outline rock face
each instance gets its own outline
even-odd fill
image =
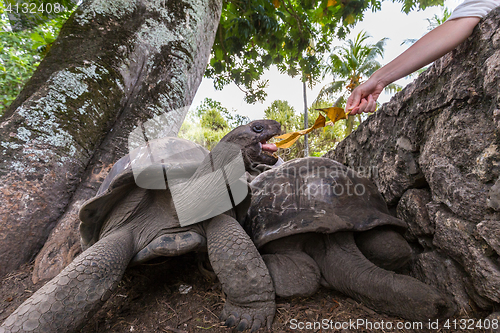
[[[389,205],[396,208],[397,215],[408,223],[407,239],[415,245],[416,253],[412,273],[418,278],[443,290],[453,297],[463,316],[479,309],[492,309],[500,303],[500,63],[500,8],[497,8],[481,21],[470,38],[456,49],[437,61],[425,72],[371,116],[354,132],[326,156],[359,170],[364,171],[375,183]]]

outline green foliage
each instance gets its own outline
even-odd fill
[[[0,85],[1,89],[0,98],[0,115],[2,115],[6,109],[17,96],[40,62],[49,50],[52,44],[55,40],[62,26],[72,12],[67,11],[49,21],[44,21],[39,25],[29,29],[17,31],[12,30],[5,8],[4,3],[0,0]]]
[[[206,75],[214,79],[215,87],[219,89],[230,82],[234,82],[246,92],[246,101],[252,103],[265,98],[266,81],[261,79],[263,72],[274,64],[282,72],[292,76],[298,75],[311,86],[319,79],[321,72],[321,59],[329,50],[329,46],[334,38],[343,38],[356,22],[362,19],[365,10],[378,11],[381,7],[381,0],[224,0],[221,19]],[[0,62],[2,91],[0,102],[0,115],[15,98],[40,61],[49,50],[58,33],[61,26],[76,6],[73,0],[35,0],[28,2],[30,11],[36,5],[37,15],[25,14],[16,15],[11,21],[16,25],[13,30],[6,15],[4,2],[0,2]],[[438,4],[442,4],[442,0],[397,0],[403,4],[403,11],[408,12],[414,9],[421,9]],[[48,12],[48,4],[54,5],[60,3],[67,9],[58,13],[53,10]],[[25,3],[7,0],[12,11],[12,5]],[[41,4],[46,11],[38,11]]]
[[[219,111],[215,109],[212,109],[208,110],[204,113],[203,114],[201,118],[201,126],[210,130],[215,131],[225,130],[229,128],[227,121],[224,119]]]
[[[331,42],[336,38],[343,38],[353,25],[363,18],[363,13],[368,9],[376,11],[381,9],[381,0],[249,0],[245,1],[233,0],[226,0],[223,4],[221,21],[217,33],[210,62],[205,75],[214,79],[215,88],[219,89],[231,82],[236,83],[246,94],[245,100],[251,104],[266,97],[265,88],[268,83],[260,78],[264,71],[274,64],[283,73],[293,76],[300,75],[302,79],[312,85],[319,79],[321,72],[320,60],[330,49]],[[443,0],[401,0],[405,13],[417,8],[421,9],[434,5],[441,4]]]
[[[231,128],[235,128],[251,121],[248,117],[237,114],[235,110],[232,112],[228,112],[227,108],[223,107],[221,103],[210,98],[205,98],[205,100],[197,107],[195,111],[197,116],[201,118],[203,114],[208,112],[210,110],[216,110],[223,117],[227,124]]]
[[[197,118],[195,113],[191,112],[183,123],[177,136],[197,143],[203,146],[209,150],[213,149],[217,143],[221,140],[223,136],[227,134],[230,130],[230,128],[215,130],[205,127],[201,124],[201,120]]]
[[[276,100],[264,111],[266,119],[272,119],[278,121],[281,125],[282,131],[285,133],[295,131],[300,129],[300,118],[295,112],[294,108],[286,101]]]
[[[444,7],[442,12],[441,15],[439,15],[435,14],[432,18],[428,19],[427,18],[428,24],[427,30],[430,31],[434,29],[445,22],[451,15],[452,11],[445,7]]]
[[[411,11],[414,10],[422,10],[428,7],[439,5],[443,5],[444,1],[426,0],[421,0],[417,1],[411,0],[393,0],[393,2],[397,2],[402,3],[402,11],[407,14]]]
[[[273,2],[268,0],[250,0],[248,1],[226,1],[223,5],[222,16],[213,49],[210,65],[205,74],[215,79],[215,86],[220,89],[226,84],[232,81],[246,90],[246,100],[251,103],[265,98],[265,81],[259,80],[262,73],[273,64],[277,65],[281,72],[287,73],[291,76],[301,74],[303,68],[310,80],[319,74],[316,66],[319,62],[318,54],[323,53],[334,37],[344,35],[347,27],[357,21],[364,9],[372,4],[377,5],[378,1],[348,1],[345,5],[334,0],[326,1],[296,0],[278,0]],[[338,27],[339,21],[344,23]]]
[[[194,111],[190,111],[187,116],[180,129],[178,136],[195,142],[205,147],[210,150],[229,132],[233,129],[250,121],[248,117],[237,114],[234,110],[230,112],[217,101],[206,97],[205,99]]]

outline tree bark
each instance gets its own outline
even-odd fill
[[[44,244],[52,229],[57,226],[37,263],[47,266],[56,265],[51,271],[54,275],[71,261],[79,251],[78,221],[77,212],[84,201],[94,195],[100,183],[116,160],[127,153],[128,136],[134,128],[153,117],[164,116],[165,121],[163,135],[176,135],[203,75],[218,24],[221,10],[221,0],[134,1],[128,0],[113,1],[85,0],[63,27],[57,40],[27,85],[2,118],[0,125],[0,149],[4,157],[0,164],[0,277],[33,258]]]

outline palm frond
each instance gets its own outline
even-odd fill
[[[352,39],[346,41],[343,46],[334,47],[332,52],[328,58],[329,63],[325,65],[325,78],[327,73],[333,76],[334,81],[322,88],[315,101],[316,102],[330,98],[337,94],[346,88],[352,91],[364,78],[368,77],[381,67],[381,65],[378,59],[383,57],[385,44],[388,39],[384,37],[374,44],[368,43],[370,36],[367,32],[361,31]],[[395,85],[390,85],[387,91],[398,91],[399,86]]]
[[[393,83],[392,83],[388,85],[384,88],[384,91],[387,93],[395,93],[401,91],[403,87],[400,85]]]
[[[341,92],[346,85],[346,81],[344,80],[340,80],[338,81],[334,81],[328,84],[321,89],[313,103],[314,104],[330,99],[334,96],[334,94]]]

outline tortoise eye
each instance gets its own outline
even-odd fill
[[[253,130],[258,133],[260,133],[264,130],[264,126],[263,126],[259,124],[253,126]]]

